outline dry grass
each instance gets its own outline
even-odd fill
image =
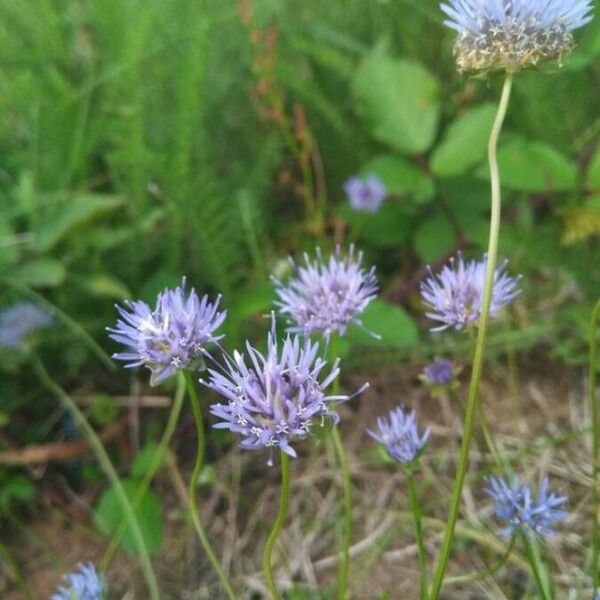
[[[402,472],[381,460],[363,431],[381,414],[399,402],[417,410],[422,425],[432,427],[432,443],[423,458],[419,484],[423,500],[427,551],[433,569],[448,506],[461,427],[460,421],[448,402],[431,398],[416,380],[417,370],[406,366],[349,378],[344,384],[350,390],[368,378],[372,388],[349,406],[342,407],[342,433],[349,453],[353,482],[354,520],[351,580],[354,599],[375,599],[387,593],[389,598],[404,600],[418,599],[416,553]],[[481,396],[498,445],[516,473],[534,480],[547,475],[555,487],[569,494],[570,518],[557,537],[546,544],[559,598],[578,600],[592,597],[582,573],[590,536],[589,435],[585,434],[587,418],[583,375],[552,364],[541,371],[540,361],[529,357],[530,364],[520,364],[521,377],[500,363],[489,365]],[[267,467],[264,454],[234,451],[223,454],[215,463],[218,484],[202,493],[203,518],[242,599],[267,597],[259,567],[265,535],[277,509],[279,469]],[[274,558],[281,590],[299,583],[311,590],[334,587],[340,529],[340,478],[327,440],[303,446],[300,459],[293,461],[292,494],[289,517]],[[29,516],[25,530],[11,529],[11,547],[38,599],[47,597],[61,572],[83,559],[97,561],[107,542],[93,532],[90,517],[94,490],[59,503],[48,490]],[[184,476],[173,459],[155,484],[165,504],[166,540],[153,561],[166,599],[219,599],[221,593],[184,517]],[[498,558],[507,543],[496,535],[499,527],[491,515],[490,502],[482,491],[482,475],[498,470],[489,454],[482,455],[474,444],[449,577],[483,569]],[[444,599],[525,599],[531,588],[526,564],[518,544],[508,564],[491,580],[444,587]],[[134,558],[119,555],[108,572],[113,598],[146,598]],[[191,460],[186,433],[178,442],[178,456],[186,475]],[[1,593],[6,600],[20,598],[7,590]],[[317,593],[308,591],[306,598],[317,598]]]

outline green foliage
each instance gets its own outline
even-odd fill
[[[0,515],[8,515],[19,505],[28,503],[32,500],[36,492],[35,486],[29,478],[23,474],[11,469],[2,468],[0,471]]]

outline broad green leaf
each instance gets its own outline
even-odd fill
[[[148,550],[151,554],[159,548],[163,538],[163,527],[161,519],[161,508],[159,498],[152,490],[148,490],[141,501],[136,514],[140,529]],[[111,486],[102,493],[94,511],[94,521],[99,530],[106,536],[111,536],[115,534],[121,523],[125,514],[115,488]],[[128,526],[121,540],[120,546],[128,552],[136,553],[138,549],[135,543],[130,527]],[[138,482],[131,480],[122,480],[123,489],[132,503],[138,488]]]
[[[353,89],[358,101],[358,110],[375,138],[404,153],[417,154],[425,152],[432,145],[437,132],[440,110],[437,81],[421,64],[405,59],[400,59],[378,52],[368,56],[360,66],[355,75],[353,82]]]
[[[337,212],[350,223],[356,236],[366,240],[373,245],[380,246],[400,245],[407,241],[411,231],[412,221],[409,210],[400,204],[387,200],[376,213],[370,213],[354,210],[347,204],[342,205]]]
[[[63,265],[57,260],[50,258],[40,258],[31,261],[20,266],[12,271],[9,276],[20,283],[33,287],[51,287],[56,286],[62,283],[66,276],[66,271]]]
[[[417,201],[423,201],[431,199],[435,191],[433,183],[425,172],[409,162],[395,155],[388,154],[376,156],[361,168],[360,175],[365,176],[376,174],[391,194],[403,196],[410,195]]]
[[[487,103],[466,112],[450,124],[440,144],[435,148],[431,160],[431,169],[438,177],[448,177],[462,174],[472,167],[478,164],[485,157],[487,144],[497,108],[493,104]]]
[[[357,344],[365,346],[396,347],[405,347],[415,345],[418,341],[418,330],[410,315],[400,306],[391,304],[381,299],[375,299],[367,308],[361,316],[361,320],[366,331],[357,326],[352,327],[349,333],[350,340]],[[369,332],[381,335],[380,339],[374,338]]]
[[[498,152],[498,159],[501,182],[504,187],[519,191],[530,192],[570,191],[576,187],[577,179],[577,170],[576,165],[557,151],[544,143],[516,139],[503,145]],[[486,165],[477,173],[482,177],[489,177],[488,165]]]
[[[158,453],[159,449],[159,445],[154,443],[148,443],[136,456],[131,467],[131,475],[135,478],[142,479],[146,474],[154,461],[159,459]],[[160,463],[164,461],[164,456],[160,458]]]
[[[36,233],[36,244],[39,250],[44,252],[50,249],[67,235],[72,228],[81,225],[97,216],[116,209],[122,205],[122,198],[115,196],[92,194],[81,194],[83,195],[57,197],[53,196],[47,198],[48,206],[43,220],[39,224]]]
[[[588,188],[595,190],[600,190],[600,145],[599,145],[588,166],[586,174],[586,184]]]
[[[431,263],[450,250],[456,245],[456,234],[452,226],[447,219],[441,216],[434,216],[423,221],[416,232],[415,239],[415,249],[421,260],[425,263]]]

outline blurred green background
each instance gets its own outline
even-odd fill
[[[365,264],[376,264],[383,294],[365,318],[368,328],[386,332],[378,365],[435,353],[439,341],[431,337],[423,317],[417,288],[428,264],[439,265],[458,250],[479,257],[486,248],[489,194],[485,150],[501,82],[497,76],[470,78],[455,72],[452,55],[453,36],[434,0],[306,0],[208,1],[170,0],[0,0],[0,308],[27,297],[53,309],[58,326],[49,331],[42,351],[55,376],[65,387],[107,392],[126,390],[128,373],[108,371],[106,354],[116,350],[103,329],[115,322],[114,303],[130,297],[152,300],[163,286],[178,284],[183,274],[199,292],[220,293],[229,312],[226,345],[231,348],[263,326],[274,297],[269,274],[285,275],[288,255],[353,242],[365,251]],[[501,327],[494,332],[496,344],[545,344],[559,360],[579,365],[584,359],[590,306],[600,290],[599,244],[600,224],[600,18],[577,33],[579,48],[562,63],[518,75],[499,152],[505,203],[500,255],[510,259],[510,271],[524,274],[524,294],[511,315],[511,330]],[[40,389],[32,383],[24,357],[4,351],[0,356],[0,416],[20,444],[48,441],[54,435]],[[352,211],[341,187],[351,175],[377,173],[391,193],[380,211],[372,215]],[[358,349],[371,339],[356,331],[351,340],[355,367],[368,359]],[[450,340],[449,350],[465,350]]]

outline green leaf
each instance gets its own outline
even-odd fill
[[[407,208],[399,204],[386,201],[376,213],[368,213],[354,210],[347,204],[342,205],[337,212],[349,222],[358,236],[377,246],[384,247],[392,245],[399,245],[408,240],[411,230],[412,220]]]
[[[440,112],[437,81],[421,64],[405,59],[398,59],[376,51],[367,57],[357,71],[353,81],[353,89],[358,101],[358,111],[377,140],[388,144],[399,151],[410,154],[424,153],[434,141],[437,131]]]
[[[131,476],[134,478],[142,479],[146,474],[150,468],[154,460],[158,458],[157,453],[159,449],[159,445],[154,443],[148,443],[136,456],[131,467]],[[164,460],[164,455],[160,460],[161,464]]]
[[[51,205],[36,231],[36,247],[43,252],[47,251],[59,242],[75,227],[81,225],[97,216],[116,209],[122,205],[122,197],[96,194],[84,194],[75,196],[48,197],[45,201]]]
[[[576,187],[577,179],[577,169],[575,164],[551,147],[543,143],[516,139],[503,145],[498,152],[498,160],[502,185],[507,188],[519,191],[528,192],[570,191]],[[489,178],[489,172],[487,164],[477,173],[482,177]]]
[[[99,273],[86,278],[81,282],[87,292],[94,296],[123,300],[133,297],[127,285],[115,277],[104,273]]]
[[[600,191],[600,145],[599,145],[589,164],[587,168],[586,177],[586,185],[589,189],[596,190]]]
[[[349,337],[352,342],[362,346],[401,347],[414,346],[418,341],[418,330],[410,315],[400,306],[394,305],[380,299],[375,299],[367,308],[361,317],[364,329],[354,326],[349,332]],[[369,332],[381,335],[380,339],[374,338]]]
[[[64,280],[66,276],[66,271],[64,267],[58,260],[50,258],[40,258],[24,264],[15,269],[11,276],[17,282],[33,287],[53,287],[61,284]]]
[[[13,473],[9,472],[1,478],[0,495],[0,513],[6,513],[10,510],[14,503],[23,503],[29,501],[34,497],[36,489],[31,480],[21,473]]]
[[[441,216],[435,216],[425,220],[419,227],[415,236],[415,249],[420,259],[425,263],[431,263],[447,252],[456,245],[456,234],[451,224],[446,219]]]
[[[387,154],[375,157],[362,167],[359,174],[365,176],[376,174],[391,194],[403,196],[408,195],[413,196],[415,200],[424,201],[431,199],[435,193],[434,184],[425,172],[409,162],[395,155]]]
[[[163,538],[163,527],[161,519],[161,508],[158,496],[151,490],[147,490],[139,505],[136,516],[143,538],[150,554],[159,548]],[[94,511],[94,521],[98,529],[106,536],[114,536],[124,517],[124,513],[115,488],[111,486],[102,493]],[[128,526],[121,540],[120,545],[123,549],[131,553],[137,553],[137,548],[130,527]],[[131,503],[136,495],[138,487],[137,481],[129,480],[122,480],[122,485]]]
[[[449,125],[442,141],[434,150],[431,160],[431,168],[438,177],[448,177],[463,174],[470,168],[478,164],[485,156],[487,144],[496,111],[495,105],[488,103],[472,109],[466,112]]]

